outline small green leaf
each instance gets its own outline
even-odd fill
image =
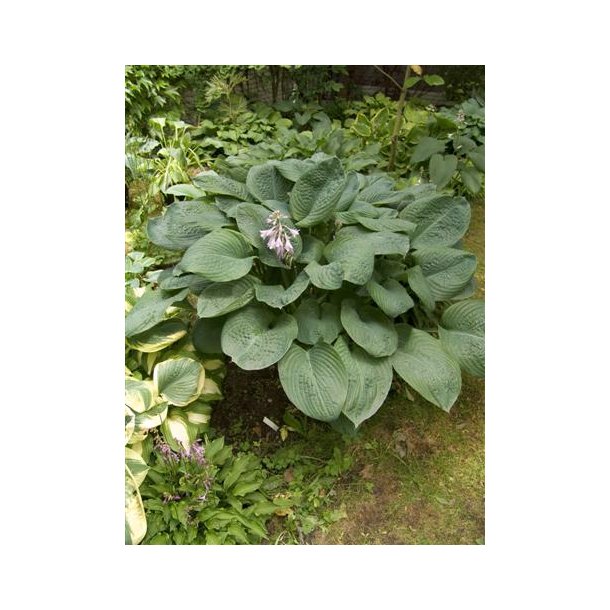
[[[430,86],[439,86],[444,84],[444,79],[439,75],[431,74],[433,75],[424,75],[424,81]]]
[[[479,171],[473,167],[462,167],[460,170],[460,176],[465,186],[472,194],[476,194],[480,191],[482,184],[482,180],[481,175]]]

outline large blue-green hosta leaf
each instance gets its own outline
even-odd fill
[[[414,202],[403,210],[401,217],[416,224],[416,228],[411,234],[413,248],[450,246],[454,245],[463,237],[467,230],[470,222],[471,212],[469,203],[462,197],[439,196],[432,198],[424,198]]]
[[[320,223],[331,217],[342,193],[345,179],[344,171],[338,158],[332,158],[320,162],[303,174],[296,182],[291,192],[289,207],[292,216],[297,222],[297,227],[310,227]]]
[[[399,339],[397,350],[390,358],[394,370],[412,387],[427,400],[446,411],[450,410],[461,390],[461,375],[459,365],[442,348],[440,341],[423,331],[415,329],[406,324],[400,324],[396,326]]]
[[[271,162],[265,164],[254,166],[249,170],[246,182],[247,189],[260,201],[271,200],[285,201],[293,185],[291,181],[284,177],[276,166]]]
[[[336,290],[340,288],[343,282],[344,276],[343,268],[340,263],[334,262],[325,265],[321,265],[314,260],[305,267],[305,272],[309,277],[313,285],[324,290]]]
[[[295,182],[310,169],[315,166],[313,162],[309,160],[291,159],[286,159],[282,161],[271,161],[278,169],[282,176],[293,182]]]
[[[193,328],[191,340],[196,350],[203,354],[222,354],[221,337],[222,328],[225,322],[225,317],[216,317],[214,318],[200,318],[195,324]]]
[[[367,240],[360,240],[349,234],[343,232],[347,229],[341,229],[336,235],[334,240],[328,243],[324,251],[324,257],[331,263],[335,262],[341,265],[344,273],[344,279],[352,283],[359,285],[365,284],[371,277],[374,269],[375,256],[372,245]]]
[[[341,322],[347,333],[353,341],[375,357],[389,356],[396,350],[398,338],[393,322],[384,315],[379,309],[366,305],[358,305],[355,300],[345,299],[341,305]]]
[[[153,379],[158,392],[170,405],[185,406],[197,399],[203,388],[205,380],[205,369],[198,361],[188,358],[177,358],[163,361],[156,365],[153,374]]]
[[[341,240],[351,240],[353,251],[362,247],[367,247],[372,251],[374,255],[391,255],[395,254],[403,256],[408,252],[410,245],[410,239],[408,235],[400,233],[396,233],[388,231],[370,231],[358,226],[350,226],[340,229],[336,235],[335,239],[331,244],[336,242],[341,244]]]
[[[199,296],[197,304],[197,313],[202,318],[209,318],[222,316],[243,307],[255,298],[255,286],[261,282],[255,277],[248,275],[244,277],[230,282],[214,283],[203,290]]]
[[[391,387],[393,374],[389,358],[374,358],[357,346],[349,347],[348,341],[341,335],[334,344],[335,349],[343,361],[348,375],[348,390],[346,400],[341,412],[358,427],[362,422],[374,415],[384,402]]]
[[[403,285],[394,279],[389,278],[378,283],[372,280],[367,283],[366,287],[373,300],[385,314],[392,318],[396,317],[414,306],[414,302]]]
[[[302,238],[302,242],[303,244],[301,253],[295,259],[297,263],[307,264],[314,261],[319,262],[323,255],[324,247],[324,243],[320,240],[312,236],[305,234]]]
[[[419,298],[424,309],[430,312],[435,309],[435,299],[432,290],[425,277],[420,266],[419,265],[412,268],[408,269],[408,282],[410,287]]]
[[[399,218],[381,217],[383,218],[370,218],[358,215],[356,215],[357,222],[369,230],[379,232],[402,232],[411,234],[416,230],[416,225],[412,222]]]
[[[320,343],[306,350],[294,344],[278,364],[278,371],[281,384],[289,399],[297,408],[310,417],[323,421],[332,421],[338,417],[347,397],[348,385],[348,378],[344,363],[339,355],[333,347],[325,343]]]
[[[439,335],[442,346],[460,365],[467,372],[478,377],[485,377],[485,327],[484,302],[479,300],[469,300],[460,302],[450,306],[444,312],[439,325]]]
[[[197,273],[212,281],[221,282],[226,282],[238,279],[246,275],[251,269],[254,259],[251,255],[251,249],[245,238],[238,232],[226,229],[218,229],[196,241],[185,253],[179,265],[182,270],[193,273]]]
[[[426,247],[415,250],[412,255],[415,262],[420,267],[433,296],[436,301],[450,299],[458,295],[466,288],[473,276],[476,268],[476,256],[463,250],[448,248],[430,248]]]
[[[354,201],[358,193],[359,187],[359,182],[357,174],[351,171],[346,174],[344,187],[338,202],[336,203],[335,211],[340,212],[348,209]]]
[[[302,293],[306,290],[310,283],[310,279],[306,273],[302,271],[288,288],[285,288],[281,285],[268,285],[258,284],[255,288],[255,292],[257,300],[266,304],[272,307],[280,309],[293,302],[300,297]]]
[[[319,304],[315,299],[305,299],[299,305],[295,313],[295,317],[298,325],[298,340],[303,343],[313,345],[321,341],[327,343],[331,343],[336,339],[342,328],[340,320],[339,309],[335,304],[327,303]]]
[[[244,201],[248,200],[248,192],[245,185],[235,180],[214,174],[213,172],[205,172],[198,175],[193,178],[193,183],[198,187],[210,194],[225,195],[233,197]]]
[[[288,350],[298,333],[297,321],[291,316],[285,313],[275,313],[267,307],[251,305],[230,315],[224,325],[221,334],[221,341],[223,352],[231,357],[240,368],[247,370],[260,370],[278,362]]]
[[[208,232],[231,224],[224,214],[212,204],[199,201],[179,201],[168,206],[164,214],[149,220],[147,226],[147,231],[150,241],[157,245],[170,250],[185,250]]]

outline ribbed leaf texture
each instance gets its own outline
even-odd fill
[[[416,224],[416,228],[411,234],[413,248],[451,246],[457,243],[465,234],[470,222],[471,212],[469,203],[462,197],[439,196],[432,198],[424,198],[413,203],[403,210],[401,217]]]
[[[184,299],[188,294],[189,290],[185,289],[175,294],[169,295],[161,290],[152,290],[148,289],[137,301],[133,308],[127,314],[125,320],[125,336],[129,338],[142,333],[150,329],[161,321],[165,316],[166,311],[171,305]]]
[[[295,313],[295,317],[298,325],[298,340],[303,343],[310,345],[314,345],[320,341],[331,343],[336,339],[342,328],[340,320],[339,308],[335,305],[330,303],[326,303],[320,304],[313,299],[305,299],[299,305]]]
[[[173,318],[161,322],[153,327],[142,333],[132,336],[127,342],[130,347],[144,353],[152,353],[160,351],[182,338],[187,332],[187,326],[181,319]]]
[[[410,309],[414,306],[414,301],[408,293],[404,286],[394,279],[388,278],[379,283],[370,280],[366,285],[368,291],[374,301],[383,312],[391,318],[394,318]]]
[[[276,313],[264,306],[250,305],[247,307],[230,315],[224,325],[221,334],[221,344],[224,353],[230,356],[239,367],[246,370],[257,370],[265,368],[279,361],[289,349],[298,332],[297,322],[292,316],[285,313]]]
[[[218,282],[228,282],[244,276],[251,270],[254,259],[251,255],[251,249],[245,238],[238,232],[226,229],[218,229],[200,239],[187,250],[179,264],[180,268],[187,272],[197,273],[210,280]]]
[[[467,300],[452,305],[444,312],[439,325],[439,335],[442,346],[460,365],[464,371],[478,377],[485,377],[485,325],[484,302],[480,300]]]
[[[320,162],[303,174],[296,182],[291,192],[289,206],[292,217],[296,220],[299,227],[311,227],[328,219],[333,213],[343,190],[345,178],[344,172],[338,159],[332,158]]]
[[[424,331],[415,329],[405,324],[396,325],[399,339],[398,348],[390,359],[394,370],[411,386],[426,399],[446,411],[450,410],[461,390],[461,375],[459,365],[443,350],[439,341]]]
[[[283,201],[287,200],[288,194],[292,188],[293,183],[282,175],[277,167],[272,162],[260,165],[254,166],[249,170],[246,182],[246,186],[252,195],[261,202],[265,200],[276,200]]]
[[[371,356],[378,357],[389,356],[396,350],[398,338],[393,322],[375,307],[357,304],[355,300],[345,299],[341,305],[341,322],[347,333],[353,341],[368,352]]]
[[[340,356],[332,346],[325,343],[320,343],[306,350],[294,344],[278,364],[278,371],[281,384],[289,399],[297,408],[310,417],[323,421],[332,421],[338,417],[347,397],[348,385],[348,378],[346,369]]]
[[[177,358],[163,361],[156,365],[153,374],[153,379],[159,394],[172,405],[184,406],[197,399],[203,388],[205,380],[205,370],[199,362],[190,358]]]
[[[448,248],[421,248],[414,251],[412,255],[414,260],[420,267],[435,300],[447,300],[459,295],[467,286],[474,274],[476,267],[476,256],[463,250]]]
[[[147,231],[150,241],[157,245],[170,250],[184,250],[190,246],[207,233],[215,229],[230,225],[231,223],[223,213],[213,205],[199,201],[181,201],[170,204],[162,216],[149,219],[147,226]]]
[[[340,288],[343,282],[344,274],[341,264],[335,262],[324,265],[322,265],[314,261],[305,267],[305,271],[311,280],[312,284],[319,288],[327,290],[336,290]]]
[[[310,278],[303,270],[297,277],[291,286],[285,288],[281,285],[266,285],[258,284],[255,288],[256,299],[272,307],[280,309],[293,302],[306,290],[310,283]]]
[[[348,342],[344,336],[340,336],[334,344],[335,349],[343,361],[348,375],[348,390],[346,400],[342,409],[344,415],[357,426],[376,413],[385,400],[392,384],[393,371],[389,358],[374,358],[357,346],[350,348]]]
[[[219,317],[243,307],[253,300],[255,295],[255,286],[261,283],[259,279],[249,275],[239,279],[229,282],[215,283],[205,288],[199,296],[197,304],[197,312],[200,318],[204,318]]]
[[[242,183],[232,179],[223,176],[215,175],[210,172],[205,172],[194,177],[193,182],[196,186],[204,190],[209,194],[224,195],[230,196],[244,201],[248,200],[248,192],[246,186]]]

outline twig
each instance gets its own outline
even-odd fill
[[[373,67],[383,74],[394,83],[399,90],[401,89],[401,86],[393,77],[378,66],[374,65]]]

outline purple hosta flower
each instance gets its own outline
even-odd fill
[[[206,462],[205,457],[205,450],[203,446],[198,442],[196,441],[191,445],[190,450],[189,457],[196,462],[202,467]]]
[[[459,123],[464,123],[465,121],[465,114],[463,110],[461,109],[457,111],[456,118],[456,122]]]
[[[281,218],[288,218],[277,209],[269,215],[265,222],[272,228],[260,231],[260,235],[266,242],[267,247],[275,252],[279,259],[283,261],[291,259],[294,252],[294,247],[291,240],[299,234],[299,230],[282,225]]]
[[[156,438],[156,449],[159,451],[166,462],[178,462],[180,458],[170,447],[170,446],[159,438]]]

